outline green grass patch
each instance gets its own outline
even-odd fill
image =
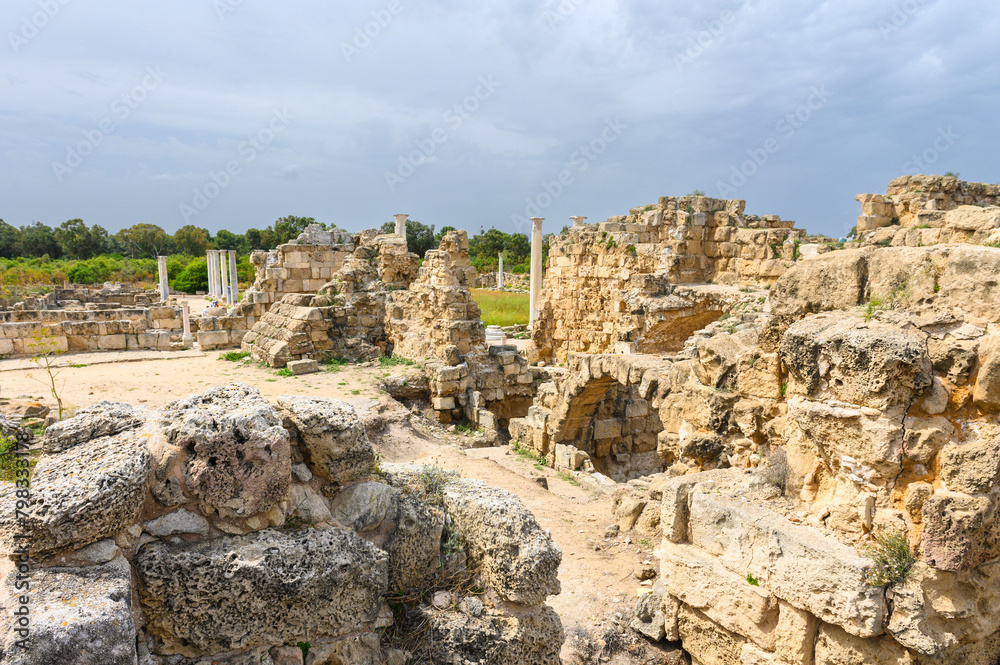
[[[380,367],[398,366],[402,365],[407,366],[411,366],[415,364],[415,362],[409,359],[399,356],[380,356],[379,361]]]
[[[330,358],[321,362],[322,367],[325,371],[334,372],[338,372],[344,367],[349,364],[349,360],[342,358]]]
[[[529,293],[512,293],[480,289],[471,289],[472,297],[481,310],[484,324],[502,326],[523,325],[529,323]]]
[[[514,443],[513,452],[519,457],[528,462],[533,463],[537,470],[543,470],[547,465],[545,458],[528,449],[521,446],[519,442],[515,441]]]
[[[224,360],[232,362],[238,362],[250,356],[250,352],[246,351],[229,351],[224,353],[219,356],[219,360]]]
[[[289,377],[294,376],[292,372],[288,367],[277,370],[276,375],[283,377]]]
[[[558,473],[557,476],[559,479],[570,484],[574,486],[580,487],[581,485],[574,475],[568,471],[564,470]]]
[[[27,459],[29,474],[32,472],[41,454],[40,450],[31,451],[27,456],[16,454],[17,446],[15,439],[6,436],[0,435],[0,480],[8,482],[17,482],[17,469],[22,468],[21,461]]]

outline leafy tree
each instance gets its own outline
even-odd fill
[[[406,233],[407,247],[408,251],[415,253],[422,259],[429,249],[435,249],[441,240],[434,235],[434,225],[428,226],[412,219],[407,221],[406,228]],[[379,229],[383,233],[390,234],[395,233],[395,222],[387,222]]]
[[[244,236],[235,234],[222,228],[216,235],[214,244],[217,249],[224,250],[241,250],[244,243]]]
[[[60,247],[61,255],[67,258],[87,260],[102,253],[106,250],[108,235],[105,229],[97,225],[88,228],[84,221],[79,218],[68,220],[54,230],[53,234]]]
[[[69,269],[67,276],[70,282],[74,284],[96,284],[102,281],[94,270],[85,262],[79,262]]]
[[[309,225],[315,223],[315,219],[310,217],[286,216],[276,221],[274,225],[274,232],[277,237],[277,244],[282,244],[296,238]]]
[[[0,219],[0,257],[5,258],[14,258],[18,256],[18,252],[20,240],[20,231],[16,228]]]
[[[176,231],[173,237],[174,243],[180,251],[186,254],[194,256],[203,255],[208,249],[212,248],[212,244],[209,233],[206,229],[196,227],[193,225],[185,225]]]
[[[22,256],[37,257],[48,256],[54,259],[61,257],[61,249],[51,228],[44,224],[36,221],[30,226],[22,227],[18,244],[18,254]]]
[[[139,256],[155,258],[159,256],[170,254],[174,244],[172,238],[160,226],[144,223],[140,223],[119,231],[115,236],[131,257]]]
[[[440,243],[443,238],[448,232],[456,230],[456,228],[452,226],[444,226],[435,235],[435,242],[436,246],[440,246]]]

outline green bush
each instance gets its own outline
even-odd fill
[[[916,562],[915,558],[909,544],[906,532],[901,530],[879,534],[871,544],[865,548],[864,554],[872,560],[872,567],[866,576],[866,582],[869,586],[880,587],[899,584],[905,581]]]
[[[208,287],[208,273],[207,260],[204,258],[196,258],[189,263],[185,268],[173,281],[172,285],[175,290],[187,293],[193,293],[197,291],[207,291]]]
[[[96,284],[102,281],[90,266],[85,262],[79,262],[67,271],[67,276],[70,282],[74,284]]]

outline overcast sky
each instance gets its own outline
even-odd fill
[[[18,227],[38,220],[53,227],[75,216],[113,231],[138,222],[157,223],[170,233],[188,222],[214,231],[263,227],[288,214],[308,216],[355,231],[380,225],[401,211],[428,225],[525,231],[524,217],[544,216],[546,232],[557,231],[575,214],[599,221],[664,197],[702,190],[713,197],[747,199],[747,212],[793,219],[812,232],[843,236],[860,213],[855,194],[884,191],[889,180],[905,173],[959,171],[963,179],[996,183],[1000,100],[1000,11],[988,0],[836,0],[710,0],[696,3],[658,0],[476,0],[360,0],[350,3],[248,0],[4,0],[0,9],[0,218]]]

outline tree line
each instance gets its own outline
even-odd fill
[[[285,216],[263,229],[250,228],[240,235],[224,229],[213,235],[206,229],[187,224],[171,235],[155,224],[138,223],[112,234],[99,225],[88,226],[82,219],[71,219],[54,228],[39,222],[17,228],[0,219],[0,258],[37,258],[85,260],[104,255],[117,255],[134,259],[180,254],[200,257],[209,249],[234,250],[244,256],[255,250],[269,250],[298,236],[306,226],[316,222],[312,217]]]

